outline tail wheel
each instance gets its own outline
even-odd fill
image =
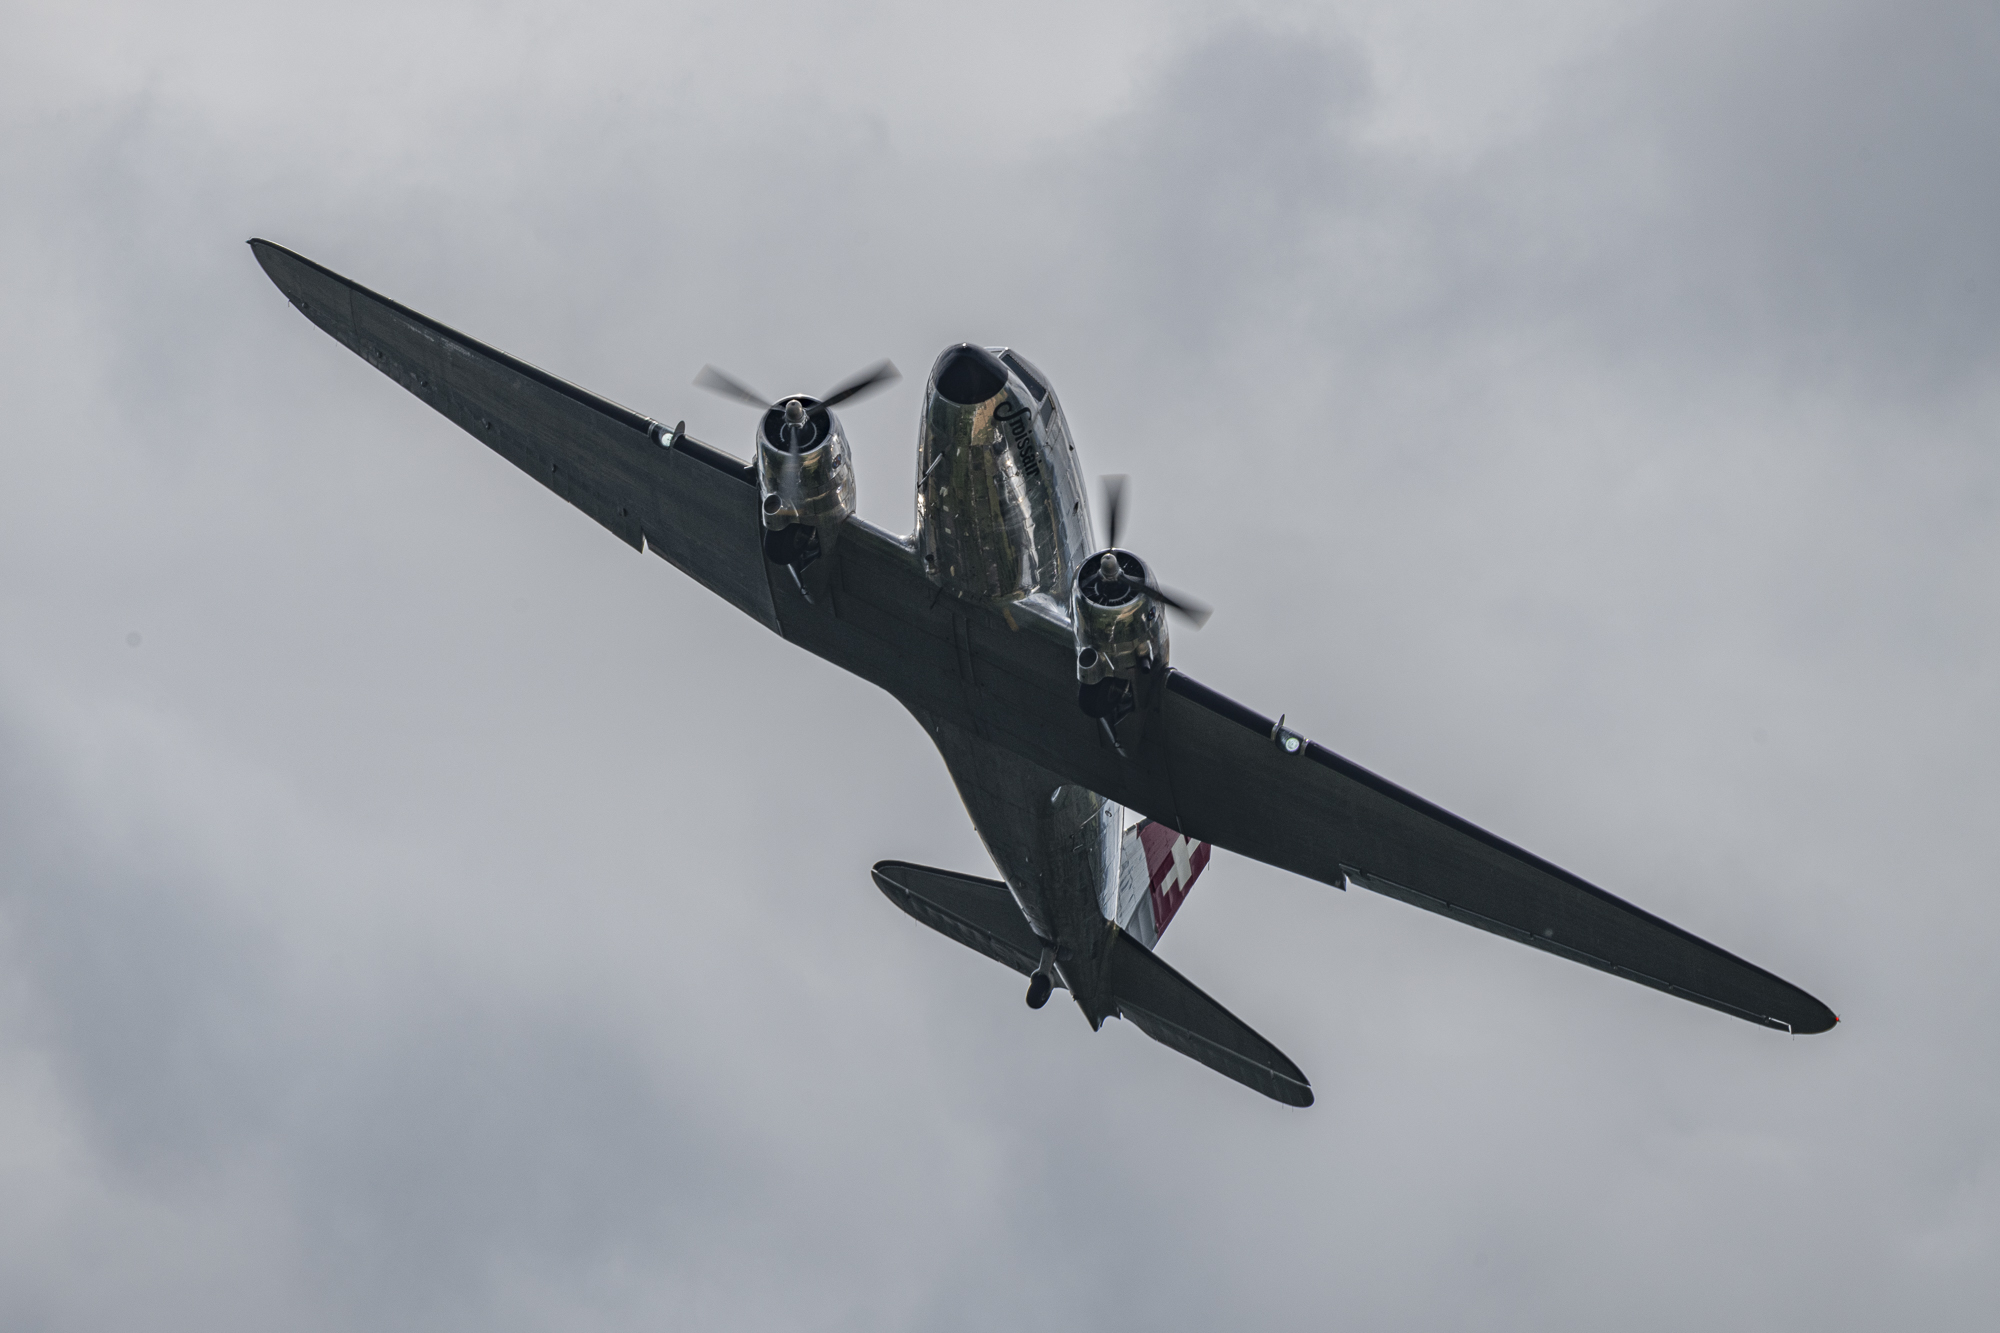
[[[1026,997],[1026,1002],[1031,1009],[1040,1009],[1046,1004],[1053,990],[1053,980],[1048,973],[1038,971],[1032,976]]]

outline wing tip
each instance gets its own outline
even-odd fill
[[[303,275],[317,274],[344,287],[354,287],[354,283],[299,253],[284,246],[261,237],[252,237],[246,243],[251,249],[256,260],[270,278],[283,288],[288,277],[295,285]]]
[[[1759,1012],[1730,1008],[1699,997],[1694,998],[1713,1007],[1726,1009],[1761,1026],[1781,1031],[1793,1036],[1814,1035],[1832,1030],[1842,1020],[1827,1006],[1805,992],[1797,992],[1792,998],[1793,1002],[1773,1012]]]
[[[871,869],[871,877],[877,888],[900,907],[909,891],[888,873],[908,863],[886,860],[877,862]]]
[[[289,297],[295,295],[298,266],[311,264],[303,257],[284,247],[260,237],[253,237],[246,242],[251,249],[254,257],[269,279]],[[287,277],[291,277],[291,284],[287,284]]]

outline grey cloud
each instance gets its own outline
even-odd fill
[[[1112,276],[1104,298],[1149,312],[1152,330],[1205,357],[1257,325],[1314,349],[1333,339],[1347,357],[1393,359],[1539,332],[1632,373],[1742,369],[1747,362],[1838,391],[1859,379],[1912,394],[1954,392],[1984,382],[1996,339],[1992,294],[2000,191],[1971,164],[1994,156],[1994,89],[1983,75],[2000,32],[1980,6],[1844,6],[1670,6],[1559,76],[1543,124],[1470,160],[1424,157],[1366,137],[1367,57],[1350,41],[1254,26],[1230,28],[1164,71],[1156,98],[1098,137],[1077,176],[1104,249],[1095,268]]]
[[[2000,49],[2000,24],[1984,6],[1943,4],[1907,9],[1847,3],[1828,8],[1793,5],[1748,11],[1716,6],[1669,13],[1634,37],[1639,77],[1608,100],[1623,109],[1624,151],[1659,164],[1648,189],[1655,212],[1650,238],[1672,264],[1654,297],[1721,355],[1777,354],[1781,368],[1829,379],[1889,376],[1886,386],[1929,395],[1984,377],[2000,331],[1993,314],[2000,185],[1971,166],[2000,150],[2000,95],[1983,75]]]
[[[8,488],[3,497],[0,1102],[24,1129],[4,1160],[0,1313],[23,1327],[697,1326],[1414,1327],[1978,1327],[1993,1303],[1992,969],[1992,561],[1990,20],[1971,8],[1847,5],[1757,11],[1671,5],[1555,77],[1533,128],[1456,157],[1380,139],[1366,26],[1174,25],[1157,62],[1075,57],[1125,99],[1028,84],[1088,119],[958,111],[932,32],[818,65],[825,34],[777,12],[751,16],[784,80],[730,87],[755,44],[625,13],[528,41],[532,15],[411,12],[411,31],[456,38],[421,58],[312,25],[193,49],[209,82],[120,76],[87,97],[46,90],[8,142]],[[1131,1033],[1023,1011],[1013,980],[911,928],[865,882],[874,858],[984,864],[935,755],[890,702],[823,671],[480,453],[287,311],[240,245],[264,232],[491,342],[735,448],[748,425],[685,384],[710,359],[758,383],[823,383],[881,353],[913,370],[961,336],[1019,344],[1057,380],[1093,468],[1135,473],[1135,540],[1222,611],[1176,660],[1417,789],[1826,994],[1849,1021],[1830,1038],[1790,1043],[1378,901],[1219,858],[1165,951],[1314,1074],[1321,1106],[1283,1116]],[[907,525],[912,383],[855,412],[865,514]],[[316,39],[353,73],[273,75],[279,37]],[[775,801],[769,772],[803,754],[807,790]]]

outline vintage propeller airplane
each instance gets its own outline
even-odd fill
[[[879,889],[916,920],[1028,976],[1031,1008],[1064,986],[1095,1030],[1111,1017],[1282,1103],[1311,1105],[1309,1080],[1288,1058],[1152,952],[1215,845],[1344,889],[1349,882],[1755,1023],[1800,1034],[1827,1031],[1838,1019],[1808,993],[1417,797],[1170,667],[1167,610],[1200,623],[1206,608],[1158,585],[1144,561],[1117,546],[1122,487],[1111,486],[1105,549],[1094,546],[1077,450],[1050,380],[1015,351],[958,344],[933,365],[919,424],[915,536],[893,537],[857,517],[849,442],[832,410],[896,377],[885,361],[823,395],[770,399],[709,368],[696,381],[760,410],[750,464],[466,337],[271,242],[251,240],[256,259],[293,306],[343,345],[638,550],[651,550],[775,633],[889,691],[930,733],[1002,878],[994,880],[891,861],[873,867]]]

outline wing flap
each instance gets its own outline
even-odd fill
[[[256,239],[250,243],[261,266],[295,307],[355,354],[636,549],[649,548],[773,630],[778,628],[764,568],[754,471],[746,464],[678,432],[665,432],[648,418],[456,332],[273,243]]]

